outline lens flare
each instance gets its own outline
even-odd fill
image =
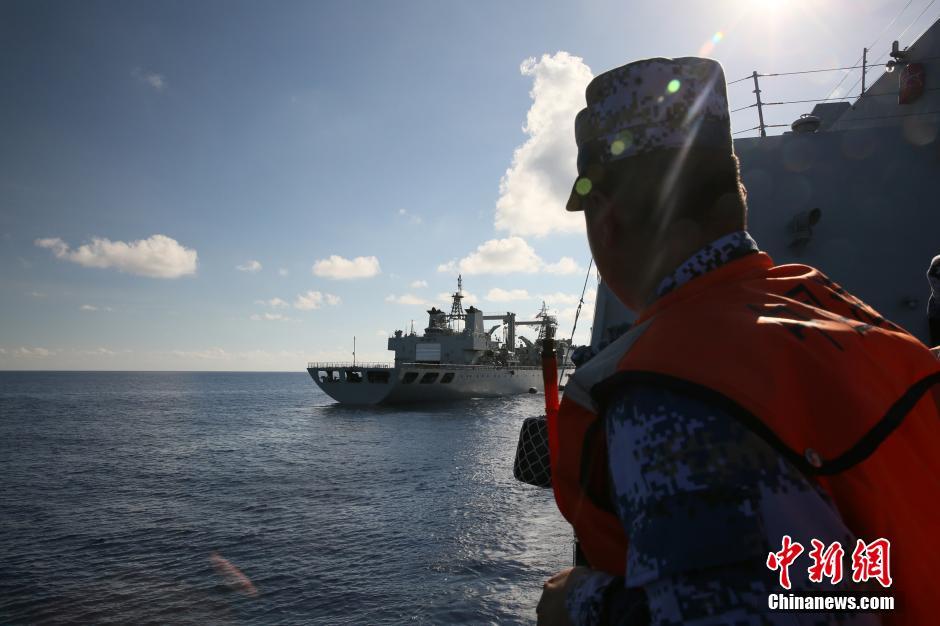
[[[585,196],[591,192],[592,186],[591,181],[587,178],[581,177],[583,178],[578,179],[575,185],[575,190],[580,196]]]
[[[719,30],[712,35],[710,39],[706,40],[699,49],[698,56],[707,56],[712,53],[717,45],[724,39],[725,35],[723,31]]]
[[[678,79],[672,79],[667,86],[667,91],[671,94],[676,93],[680,88],[681,84]]]

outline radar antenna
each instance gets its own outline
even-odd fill
[[[538,342],[546,339],[553,339],[557,325],[557,319],[553,316],[549,314],[545,301],[543,301],[542,306],[538,314],[535,315],[536,319],[541,319],[542,323],[539,328]]]

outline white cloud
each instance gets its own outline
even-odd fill
[[[57,258],[69,261],[86,267],[105,268],[114,268],[121,272],[156,278],[175,278],[195,273],[197,265],[197,251],[180,245],[175,239],[159,234],[155,234],[149,238],[128,243],[101,238],[93,238],[91,243],[72,250],[69,245],[59,238],[35,239],[35,245],[42,248],[50,249]]]
[[[426,281],[422,280],[416,280],[411,283],[410,282],[410,287],[414,289],[424,288],[428,288],[428,283]]]
[[[34,291],[30,292],[29,295],[33,297],[40,298],[46,297],[46,294],[40,292]]]
[[[580,296],[576,294],[568,294],[561,292],[556,292],[551,294],[541,294],[537,297],[544,301],[550,306],[576,306],[580,300]],[[586,305],[595,301],[596,295],[596,289],[588,289],[585,293],[584,297]]]
[[[294,303],[294,308],[302,310],[311,310],[318,309],[325,304],[331,306],[335,306],[341,303],[341,299],[337,296],[330,294],[326,294],[316,291],[311,290],[297,296]]]
[[[386,302],[405,305],[418,306],[427,306],[431,304],[430,302],[417,296],[410,294],[405,294],[398,296],[391,294],[384,298]]]
[[[556,263],[545,264],[543,269],[550,274],[563,275],[568,275],[582,273],[583,269],[579,266],[575,260],[570,257],[563,257]]]
[[[230,358],[230,354],[222,348],[216,347],[200,350],[176,350],[169,352],[174,356],[182,358],[193,358],[203,360],[207,360],[226,359]]]
[[[485,297],[485,300],[493,302],[505,302],[531,299],[530,294],[524,289],[516,289],[506,290],[499,288],[494,288],[489,291]]]
[[[288,269],[284,268],[280,268],[279,270],[278,268],[278,274],[283,277],[286,277],[289,273]]]
[[[465,306],[470,305],[475,305],[479,303],[479,300],[477,296],[471,293],[465,291],[463,294],[462,304]],[[446,303],[446,307],[449,312],[450,306],[452,302],[452,293],[444,292],[438,293],[437,299],[439,302]]]
[[[96,311],[99,309],[98,308],[92,305],[84,304],[80,306],[80,310],[85,311]]]
[[[514,151],[512,163],[500,181],[500,196],[496,205],[495,227],[511,234],[542,236],[555,232],[583,232],[584,224],[582,214],[566,212],[565,207],[576,173],[576,148],[573,135],[574,120],[577,112],[585,106],[584,91],[592,76],[590,68],[578,57],[561,50],[554,55],[545,54],[538,60],[529,57],[520,66],[521,74],[535,78],[530,95],[532,101],[523,130],[529,138]]]
[[[389,336],[389,333],[385,330],[381,330],[381,329],[376,331],[376,336],[385,337]]]
[[[516,272],[532,273],[537,272],[542,262],[538,256],[525,240],[519,237],[509,237],[511,238],[490,240],[478,246],[475,252],[456,262],[452,261],[438,267],[438,272],[452,272],[456,270],[463,274],[500,274]]]
[[[289,303],[278,297],[275,297],[268,300],[256,300],[255,303],[256,304],[267,306],[273,308],[285,308],[290,306]]]
[[[156,91],[163,91],[167,86],[167,82],[165,76],[155,72],[147,72],[138,67],[137,67],[132,70],[132,76],[141,82],[148,85]]]
[[[438,266],[437,271],[445,273],[482,274],[533,273],[544,271],[554,274],[569,274],[581,271],[577,263],[569,257],[563,257],[556,263],[545,263],[524,239],[515,236],[504,239],[495,239],[484,242],[476,250],[460,260],[453,260]]]
[[[254,273],[258,272],[262,269],[262,265],[259,261],[255,260],[250,260],[244,264],[236,266],[236,269],[243,272]]]
[[[17,356],[36,358],[44,358],[52,355],[54,351],[41,347],[34,347],[30,348],[26,347],[20,347],[12,353]]]
[[[423,219],[418,215],[411,213],[403,208],[398,210],[398,215],[409,220],[412,225],[418,225],[422,223]]]
[[[250,316],[250,319],[256,321],[295,321],[279,313],[269,313],[267,312],[262,314],[254,314]]]
[[[374,256],[364,257],[357,257],[351,260],[332,254],[328,259],[317,260],[312,267],[312,272],[316,276],[340,280],[345,279],[355,279],[373,277],[381,272],[378,259]]]

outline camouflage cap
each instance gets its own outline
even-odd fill
[[[575,120],[575,136],[578,149],[578,176],[567,205],[569,211],[581,210],[580,198],[587,195],[593,187],[589,170],[602,170],[607,164],[660,149],[676,149],[686,147],[707,148],[732,154],[733,150],[725,78],[721,65],[715,60],[696,57],[672,58],[653,58],[633,62],[599,75],[591,81],[586,90],[587,107],[579,112]]]

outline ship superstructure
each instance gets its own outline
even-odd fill
[[[449,313],[435,307],[428,310],[428,324],[422,335],[397,329],[388,340],[388,349],[395,352],[393,363],[308,363],[308,372],[321,389],[337,401],[350,404],[399,404],[448,400],[472,397],[489,397],[525,393],[542,388],[540,343],[516,335],[519,326],[538,327],[539,338],[554,337],[557,321],[544,304],[533,320],[519,320],[514,312],[487,314],[473,306],[463,309],[462,277],[458,277],[458,284]],[[556,341],[559,360],[568,352],[568,341]]]

